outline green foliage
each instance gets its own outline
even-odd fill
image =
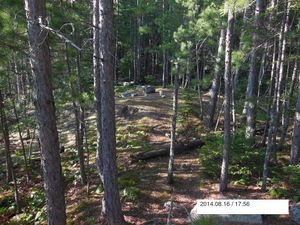
[[[148,139],[147,141],[148,136],[147,132],[144,129],[144,128],[138,125],[132,126],[128,125],[130,126],[121,126],[117,128],[116,138],[117,142],[117,147],[125,149],[135,150],[139,150],[141,149],[146,150],[149,148]]]
[[[148,34],[151,32],[151,28],[147,25],[143,25],[145,26],[140,26],[139,28],[139,32],[141,35]]]
[[[268,194],[274,198],[279,199],[277,198],[282,198],[287,195],[288,192],[289,191],[283,188],[271,188],[268,192]]]
[[[40,208],[44,205],[45,205],[45,195],[43,190],[39,190],[39,189],[37,190],[32,190],[30,194],[30,199],[28,199],[28,205],[32,207],[31,208],[39,209]]]
[[[122,198],[127,201],[134,201],[138,200],[139,196],[140,198],[141,192],[139,188],[130,186],[131,187],[127,187],[123,189],[122,194]]]
[[[300,165],[273,165],[270,169],[270,175],[271,181],[270,185],[272,185],[271,189],[269,190],[269,194],[274,197],[277,198],[289,198],[293,200],[294,202],[298,202],[300,199],[300,179],[299,181],[300,173]]]
[[[133,173],[126,173],[122,174],[122,175],[118,177],[118,182],[120,190],[121,189],[123,189],[127,187],[132,187],[137,186],[138,182],[139,184],[139,179],[137,175]]]
[[[11,191],[11,193],[0,196],[0,215],[5,215],[3,214],[11,213],[15,211],[15,203],[13,194]]]
[[[19,214],[18,217],[13,217],[9,222],[9,224],[20,224],[24,225],[35,224],[41,224],[45,221],[46,217],[46,208],[45,203],[46,203],[44,191],[41,189],[35,189],[30,192],[30,195],[26,200],[27,205],[23,208],[23,213]]]
[[[180,92],[179,99],[183,101],[183,103],[178,105],[178,109],[177,120],[179,123],[183,123],[186,122],[186,119],[193,115],[198,117],[198,113],[193,105],[194,102],[197,94],[194,90],[190,89],[186,89],[181,91]]]
[[[69,167],[65,167],[63,170],[63,175],[66,182],[69,183],[74,182],[72,181],[76,180],[76,178],[74,174],[72,172]]]
[[[145,77],[145,83],[148,84],[155,84],[156,78],[154,75],[148,75],[146,76]]]
[[[141,193],[140,189],[138,188],[138,184],[140,180],[137,174],[126,172],[128,173],[125,173],[120,176],[119,175],[118,181],[119,187],[121,191],[121,197],[126,201],[136,201],[140,197]]]
[[[262,168],[264,156],[264,149],[258,148],[254,149],[249,146],[248,142],[245,138],[244,132],[237,132],[231,139],[231,147],[229,167],[229,175],[234,184],[242,184],[246,185],[254,181],[252,178],[259,177],[262,171]],[[214,179],[218,179],[220,174],[220,166],[222,162],[223,146],[223,138],[222,133],[218,132],[208,134],[204,140],[205,144],[199,151],[200,157],[200,161],[204,168],[203,172],[206,177],[209,177]]]
[[[222,225],[221,220],[218,218],[214,216],[202,216],[198,218],[194,221],[193,222],[194,225]]]
[[[129,86],[115,86],[115,94],[118,95],[119,95],[124,92],[127,92],[135,90],[135,87],[131,86],[127,85]]]
[[[104,190],[103,185],[100,185],[96,188],[95,193],[98,194],[99,194],[103,192]]]

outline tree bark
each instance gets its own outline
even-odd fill
[[[82,123],[84,122],[84,110],[82,109],[82,105],[80,102],[79,107],[76,103],[76,88],[74,83],[75,82],[70,79],[71,94],[73,109],[75,117],[75,129],[76,135],[75,133],[76,145],[77,151],[80,164],[81,184],[85,185],[87,181],[86,175],[84,167],[84,161],[83,142],[83,138],[84,134],[83,127]],[[67,66],[68,74],[70,78],[72,77],[72,74],[70,62],[68,51],[68,45],[69,44],[65,43],[65,58]],[[80,83],[81,82],[80,77],[80,69],[77,68],[77,78],[78,86],[81,86]],[[83,91],[79,88],[78,87],[80,95]],[[78,59],[76,59],[76,64],[78,64]]]
[[[212,85],[210,92],[210,100],[208,108],[207,116],[206,121],[206,126],[211,129],[213,126],[214,120],[214,116],[216,109],[220,84],[220,80],[222,71],[221,66],[222,55],[224,51],[225,39],[225,35],[226,31],[223,27],[220,32],[218,50],[214,71],[214,77]]]
[[[293,134],[291,147],[290,158],[290,164],[296,165],[297,164],[300,162],[300,84],[300,72],[298,72],[298,96],[297,100],[295,117],[294,124]]]
[[[167,180],[168,184],[172,184],[174,180],[173,178],[174,166],[174,155],[175,151],[176,133],[176,126],[177,118],[178,98],[179,86],[178,82],[179,70],[179,66],[177,62],[175,65],[176,69],[176,73],[174,79],[174,86],[173,103],[173,107],[172,124],[171,131],[170,150],[170,155],[168,167],[168,173]]]
[[[274,120],[272,124],[270,126],[272,133],[272,140],[270,140],[272,148],[271,150],[270,157],[273,162],[277,162],[277,147],[276,142],[278,127],[279,119],[281,108],[281,98],[283,86],[284,78],[285,80],[285,75],[283,71],[284,70],[284,66],[286,55],[286,48],[287,44],[286,37],[289,27],[289,20],[290,12],[291,0],[286,0],[285,5],[285,9],[283,18],[282,23],[281,31],[279,37],[279,47],[278,58],[276,68],[276,77],[274,97],[274,101],[273,114]]]
[[[247,139],[253,139],[255,136],[255,128],[257,103],[257,99],[259,79],[259,75],[257,67],[258,61],[258,44],[259,38],[257,30],[261,29],[262,25],[262,17],[263,9],[264,3],[263,5],[263,0],[256,0],[255,18],[254,31],[252,37],[252,46],[251,53],[250,66],[248,80],[246,102],[246,114],[247,118],[246,127],[246,133],[245,135]]]
[[[114,77],[113,64],[114,60],[111,52],[113,52],[113,27],[112,23],[113,17],[113,5],[111,0],[100,0],[100,6],[99,4],[100,14],[99,24],[100,40],[99,46],[100,58],[100,67],[101,115],[101,137],[102,135],[101,149],[103,169],[104,189],[104,196],[108,225],[120,225],[124,223],[124,220],[122,214],[117,179],[116,145],[115,126],[116,126],[115,115],[114,82]]]
[[[145,152],[146,151],[131,154],[130,156],[133,160],[133,162],[135,162],[139,160],[145,160],[155,158],[157,157],[168,156],[170,155],[170,145],[167,145],[158,150],[149,151]],[[184,142],[175,143],[173,144],[173,148],[174,154],[183,154],[195,149],[199,147],[201,147],[206,143],[204,143],[200,140],[196,139],[186,143]]]
[[[223,157],[221,171],[219,191],[222,192],[227,189],[228,177],[229,156],[230,146],[230,125],[231,117],[230,113],[231,103],[230,104],[231,98],[231,62],[232,54],[233,38],[234,16],[231,8],[228,11],[228,21],[226,35],[226,40],[225,59],[225,63],[224,82],[225,86],[224,105],[224,142]]]
[[[28,26],[28,34],[30,49],[30,59],[32,70],[34,77],[34,85],[35,97],[34,104],[35,104],[37,120],[39,128],[39,135],[41,151],[41,158],[44,177],[44,186],[46,194],[47,203],[48,223],[50,225],[66,225],[65,203],[62,174],[58,135],[55,116],[55,110],[54,99],[52,91],[51,77],[50,56],[48,44],[48,32],[41,28],[41,23],[46,24],[46,19],[45,0],[24,0],[26,15]]]
[[[279,143],[279,146],[283,146],[284,143],[286,138],[288,127],[290,123],[290,111],[291,99],[293,95],[294,91],[294,88],[297,81],[298,66],[298,62],[296,60],[294,67],[291,79],[291,83],[289,89],[287,98],[284,102],[284,105],[283,110],[284,108],[283,117],[283,122],[282,126],[281,135]]]
[[[0,91],[0,112],[1,122],[0,126],[2,130],[4,140],[5,148],[6,161],[7,173],[7,183],[10,183],[8,182],[13,181],[14,189],[14,195],[16,206],[16,213],[18,214],[20,211],[19,198],[18,187],[15,173],[13,167],[13,163],[11,157],[10,150],[10,146],[9,129],[8,127],[6,115],[4,109],[4,99],[1,90]]]
[[[200,64],[200,59],[198,46],[197,44],[195,49],[196,53],[196,74],[197,81],[198,83],[196,88],[197,88],[198,95],[199,109],[199,114],[200,120],[203,120],[203,109],[202,92],[202,84],[204,73],[204,64],[203,62],[202,69],[202,75],[201,77]]]
[[[100,18],[99,4],[99,0],[93,0],[93,62],[94,84],[95,106],[96,115],[97,139],[97,144],[96,163],[100,178],[103,185],[104,185],[103,170],[103,163],[101,145],[102,141],[101,130],[101,119],[102,121],[101,114],[101,100],[100,67],[100,53],[99,49],[100,39],[100,34],[99,30],[100,26],[99,22],[100,22],[99,18]],[[104,196],[102,200],[102,210],[101,212],[104,216],[106,213],[106,209],[105,205]]]
[[[4,100],[3,95],[1,89],[0,92],[0,104],[1,128],[2,130],[5,147],[6,166],[6,180],[8,184],[13,178],[13,165],[10,152],[10,143],[9,139],[8,126],[4,109]]]
[[[141,15],[137,15],[136,18],[135,25],[136,23],[136,28],[134,44],[135,46],[134,50],[135,50],[134,68],[134,82],[136,83],[140,82],[141,78],[141,36],[139,32],[139,29],[141,25]],[[138,8],[139,4],[139,0],[136,0],[136,5]]]
[[[85,123],[85,109],[84,104],[81,99],[80,99],[79,108],[79,113],[78,122],[79,126],[78,133],[78,152],[80,167],[81,181],[83,185],[87,184],[87,178],[85,170],[84,153],[84,143]],[[83,89],[81,75],[81,66],[80,64],[81,56],[79,51],[77,51],[76,58],[77,76],[77,80],[79,93],[81,97],[79,97],[82,98],[83,93]]]

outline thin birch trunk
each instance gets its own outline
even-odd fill
[[[300,161],[300,120],[300,79],[300,72],[298,72],[298,96],[296,105],[296,109],[295,116],[293,134],[291,147],[290,158],[290,164],[295,165],[299,163]]]
[[[295,63],[291,79],[292,80],[291,83],[288,93],[287,100],[285,100],[283,110],[284,108],[283,116],[284,116],[283,120],[283,124],[281,132],[281,138],[280,136],[279,146],[283,146],[284,143],[286,138],[288,127],[290,124],[290,111],[291,99],[293,95],[294,91],[294,88],[297,81],[297,79],[298,67],[297,69],[298,64],[296,61]]]
[[[175,64],[176,70],[176,72],[174,78],[174,85],[173,104],[173,112],[172,121],[171,136],[170,151],[170,155],[168,167],[168,175],[167,180],[168,184],[172,184],[174,180],[173,178],[174,166],[174,160],[175,156],[174,155],[174,151],[176,139],[176,126],[177,118],[178,98],[179,87],[178,83],[179,67],[178,63]]]
[[[99,0],[93,0],[93,62],[94,84],[95,106],[96,115],[97,139],[97,144],[96,163],[100,178],[103,185],[104,185],[103,166],[103,156],[101,147],[102,141],[101,129],[102,125],[101,106],[101,94],[100,71],[100,50],[99,46],[100,42],[100,34],[99,30],[100,26],[100,17]],[[103,196],[102,203],[102,209],[101,213],[106,216],[106,207],[104,198]]]

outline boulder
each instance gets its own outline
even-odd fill
[[[150,94],[155,93],[155,87],[149,85],[149,86],[144,87],[144,93],[146,94]]]
[[[300,225],[300,202],[297,203],[292,206],[290,211],[291,221],[298,225]]]
[[[126,92],[121,93],[121,96],[122,98],[131,97],[131,92],[130,94],[127,90]]]
[[[133,86],[134,84],[134,82],[132,81],[130,82],[123,82],[123,86]]]
[[[227,222],[237,222],[241,223],[258,224],[263,224],[262,215],[229,215],[225,214],[223,215],[213,215],[215,216],[221,220]],[[210,215],[201,214],[198,214],[197,211],[198,204],[196,204],[194,208],[191,210],[190,215],[192,220],[195,220],[200,217],[205,217]]]
[[[116,108],[116,113],[118,116],[126,118],[127,117],[135,114],[138,113],[139,109],[134,107],[127,106],[124,106]]]

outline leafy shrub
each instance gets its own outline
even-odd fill
[[[135,87],[133,86],[115,86],[115,91],[116,95],[123,93],[123,92],[135,90]]]
[[[282,188],[271,188],[268,192],[268,194],[274,198],[282,198],[287,195],[288,191],[286,189]]]
[[[43,206],[45,205],[45,192],[44,194],[43,190],[33,190],[30,195],[30,199],[28,200],[28,204],[32,207],[30,208],[35,208],[39,209]]]
[[[130,201],[136,201],[139,197],[141,194],[141,192],[139,188],[135,187],[130,186],[132,187],[127,187],[123,189],[122,194],[123,199]]]
[[[231,180],[236,184],[247,184],[251,183],[253,176],[259,177],[262,171],[263,162],[264,158],[264,149],[259,149],[261,148],[254,149],[250,146],[245,138],[243,132],[236,132],[236,134],[232,136],[231,141],[231,147],[229,163],[229,175]],[[204,168],[203,173],[206,177],[218,179],[220,175],[220,167],[222,162],[223,148],[223,135],[219,132],[208,134],[204,141],[205,145],[199,150],[200,156],[200,161]]]
[[[300,199],[300,179],[299,181],[300,173],[300,165],[285,165],[281,166],[277,165],[272,165],[270,172],[271,183],[273,186],[269,191],[270,195],[276,198],[289,198],[293,200],[294,202],[298,202]]]
[[[121,195],[124,200],[131,201],[136,201],[139,197],[141,195],[141,191],[140,190],[137,186],[139,182],[139,179],[137,175],[132,173],[126,173],[119,176],[118,181],[119,187],[121,191]]]

